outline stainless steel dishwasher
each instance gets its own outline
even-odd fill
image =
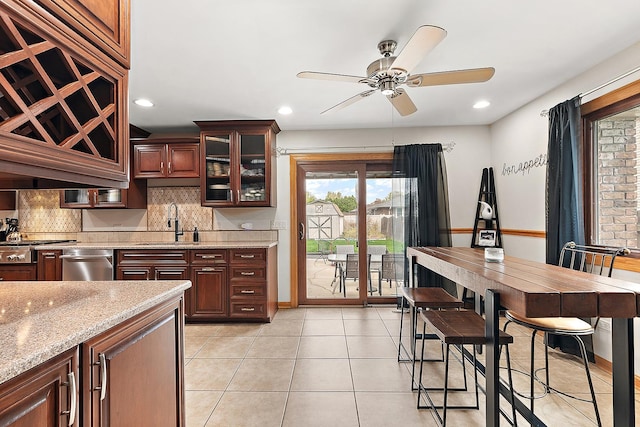
[[[62,261],[62,279],[69,281],[108,281],[114,279],[113,256],[113,250],[98,249],[71,248],[63,250],[63,254],[59,257]]]

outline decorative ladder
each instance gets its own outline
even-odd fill
[[[473,248],[482,246],[478,244],[478,233],[484,230],[495,230],[496,232],[494,247],[502,247],[502,239],[497,204],[493,168],[484,168],[482,174],[482,178],[479,192],[478,201],[483,201],[490,205],[493,210],[493,219],[484,219],[481,215],[482,205],[477,203],[472,237],[471,246]],[[479,221],[483,221],[484,228],[479,229]]]

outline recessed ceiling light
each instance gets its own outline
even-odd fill
[[[477,101],[473,106],[473,108],[478,109],[486,108],[486,107],[490,106],[490,102],[485,100],[479,100],[481,101]]]
[[[147,99],[137,99],[133,102],[137,105],[144,107],[150,107],[154,106],[153,102]]]
[[[288,106],[283,106],[279,108],[278,113],[282,115],[288,115],[292,113],[292,109]]]

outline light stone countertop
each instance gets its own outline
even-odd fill
[[[193,242],[186,242],[181,241],[177,242],[93,242],[81,243],[75,242],[48,244],[33,247],[37,250],[52,250],[74,248],[97,249],[223,249],[246,248],[269,248],[277,245],[277,241],[231,241]]]
[[[192,285],[188,280],[168,281],[120,281],[98,282],[48,281],[0,282],[0,384],[70,349],[140,313],[168,299],[180,295]]]

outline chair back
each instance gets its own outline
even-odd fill
[[[355,250],[353,245],[337,245],[335,246],[336,254],[354,254]]]
[[[558,265],[564,267],[599,275],[604,275],[611,277],[613,269],[615,258],[620,255],[624,255],[629,253],[628,248],[618,247],[600,247],[583,245],[579,245],[573,242],[567,242],[561,250]]]
[[[397,253],[393,253],[389,254],[382,254],[382,260],[381,279],[388,279],[398,281],[404,281],[404,255]]]
[[[374,255],[383,255],[387,253],[387,247],[384,245],[368,245],[367,248],[367,253]]]
[[[345,268],[344,273],[344,277],[347,278],[357,279],[359,276],[359,254],[347,254],[346,257]],[[367,254],[367,265],[369,265],[371,256],[370,254]]]

